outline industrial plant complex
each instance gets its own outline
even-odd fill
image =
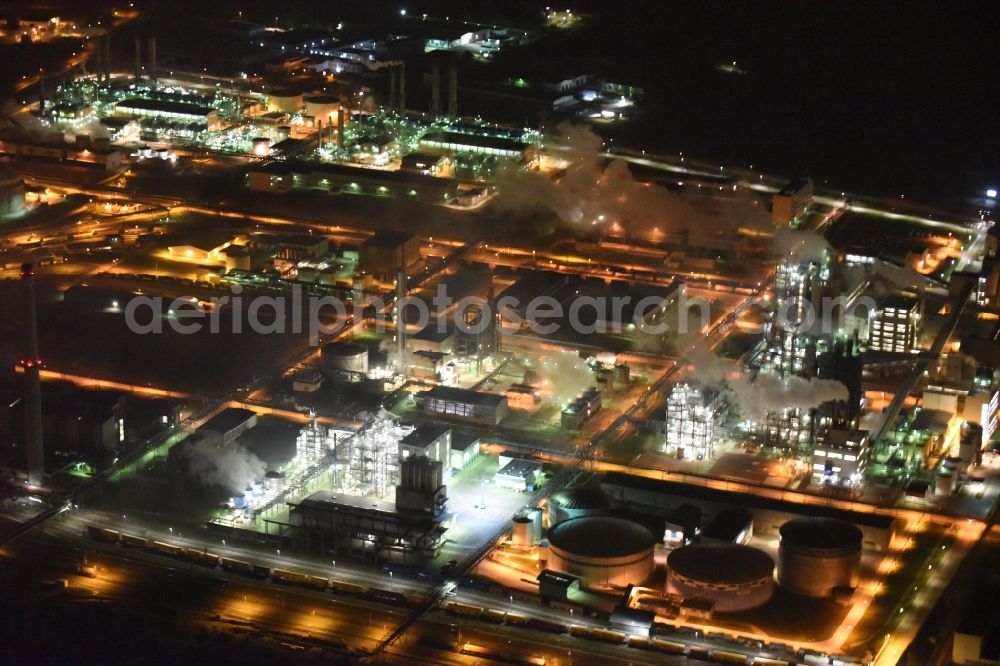
[[[594,16],[551,8],[505,23],[427,14],[415,7],[349,11],[234,8],[226,19],[184,19],[153,2],[57,17],[15,11],[0,30],[3,49],[53,48],[45,65],[12,81],[0,126],[0,298],[7,314],[0,351],[0,584],[43,608],[107,604],[107,622],[158,623],[183,646],[240,660],[259,649],[273,663],[628,663],[839,664],[996,663],[997,623],[974,623],[977,581],[991,567],[1000,475],[1000,266],[990,191],[975,212],[843,191],[825,179],[737,166],[653,148],[630,134],[658,112],[635,67],[580,70],[597,59],[535,58],[592,26]],[[738,82],[749,75],[734,61],[713,71]]]

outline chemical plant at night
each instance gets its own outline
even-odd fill
[[[413,8],[336,10],[226,7],[183,18],[153,0],[117,9],[14,10],[0,32],[0,47],[40,61],[7,83],[0,127],[0,298],[4,307],[0,415],[0,581],[17,607],[66,608],[66,624],[93,627],[76,609],[101,601],[101,621],[132,636],[111,663],[140,660],[146,649],[217,662],[605,664],[991,664],[996,627],[978,622],[996,551],[994,531],[1000,480],[1000,275],[990,189],[958,205],[840,190],[836,181],[683,153],[658,120],[666,97],[638,67],[596,67],[599,46],[571,46],[592,31],[601,14],[547,8],[508,17],[438,16]],[[753,78],[753,66],[727,58],[711,74],[737,86]],[[174,645],[147,631],[152,622],[177,638]],[[84,654],[104,654],[104,629]],[[51,663],[68,653],[54,640]],[[42,621],[33,613],[10,627]]]

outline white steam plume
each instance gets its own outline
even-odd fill
[[[182,454],[188,465],[189,473],[205,486],[221,486],[234,493],[242,492],[249,485],[263,477],[266,470],[265,464],[255,455],[238,443],[223,444],[219,436],[206,436],[184,447]]]
[[[778,231],[772,239],[772,243],[777,253],[782,257],[798,263],[820,262],[832,252],[831,247],[827,240],[821,235],[812,231],[794,230],[785,228]]]
[[[814,378],[810,379],[794,376],[783,378],[773,374],[759,374],[755,377],[733,363],[727,362],[708,350],[697,348],[689,354],[686,360],[690,364],[692,378],[705,385],[720,386],[727,389],[749,420],[760,421],[768,411],[780,411],[786,408],[811,409],[829,401],[846,401],[849,397],[846,387],[839,381]]]
[[[511,167],[499,175],[499,205],[515,211],[540,208],[550,210],[567,224],[584,229],[608,227],[618,224],[629,234],[636,235],[658,230],[662,233],[689,231],[703,234],[735,232],[738,227],[761,229],[770,228],[769,218],[762,208],[753,206],[752,197],[739,192],[727,200],[700,200],[697,206],[659,185],[636,181],[624,160],[613,159],[608,163],[602,153],[603,141],[589,126],[560,123],[548,140],[553,152],[568,163],[564,173],[555,180],[546,174]]]
[[[585,361],[577,355],[569,353],[558,353],[544,359],[536,369],[539,375],[541,388],[546,391],[551,391],[552,400],[560,405],[567,403],[577,397],[586,389],[596,385],[596,381],[593,373]]]

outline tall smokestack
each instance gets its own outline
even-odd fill
[[[46,95],[45,76],[41,75],[39,78],[39,108],[40,112],[44,112],[46,108]]]
[[[105,34],[103,46],[104,50],[104,67],[105,81],[110,81],[111,77],[111,71],[112,65],[111,60],[110,37],[110,31]]]
[[[398,269],[397,279],[396,308],[395,306],[396,318],[396,349],[398,361],[402,372],[404,376],[408,374],[408,369],[405,361],[406,355],[406,325],[404,319],[404,315],[403,308],[407,291],[406,282],[407,282],[406,267],[403,266]]]
[[[448,117],[453,118],[458,118],[457,100],[458,96],[458,82],[457,63],[453,61],[449,64],[448,113]]]
[[[397,98],[396,69],[395,65],[390,65],[388,68],[388,85],[389,89],[388,94],[388,109],[393,112],[396,108]]]
[[[440,65],[438,60],[434,60],[432,68],[431,89],[431,96],[430,113],[436,120],[441,114],[440,83]]]
[[[25,263],[21,269],[22,293],[24,316],[24,355],[21,362],[24,371],[25,393],[25,444],[28,480],[30,485],[41,486],[44,469],[44,452],[42,434],[41,393],[39,369],[41,364],[38,350],[37,323],[33,266]]]
[[[138,36],[135,37],[135,46],[134,81],[137,85],[141,79],[142,60],[141,49],[141,38]]]
[[[150,62],[150,78],[155,87],[158,78],[157,73],[157,61],[156,38],[155,36],[150,36],[148,45]]]
[[[401,115],[405,115],[406,106],[405,93],[405,63],[400,62],[397,80],[398,87],[397,100],[398,108]]]
[[[344,145],[344,137],[347,120],[347,109],[342,105],[338,105],[338,117],[337,140],[338,149],[342,149]]]

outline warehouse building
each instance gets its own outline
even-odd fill
[[[508,410],[507,398],[505,396],[454,387],[436,386],[431,389],[417,394],[416,401],[426,415],[496,426],[507,416]]]
[[[367,273],[378,276],[395,276],[399,270],[408,268],[420,260],[420,238],[413,233],[408,231],[387,229],[380,229],[373,235],[362,242],[359,248],[359,268]]]
[[[421,425],[406,435],[399,443],[399,454],[402,460],[412,456],[416,457],[424,456],[431,460],[441,463],[446,471],[451,465],[451,452],[452,432],[450,427],[438,424],[430,423]]]
[[[449,131],[427,133],[420,140],[421,151],[436,152],[448,154],[466,153],[493,156],[528,163],[535,161],[537,154],[536,148],[531,144],[516,139],[496,136],[487,136]]]
[[[902,296],[892,296],[885,299],[871,317],[868,346],[871,350],[901,353],[909,353],[917,349],[917,340],[921,327],[921,305],[919,299]]]
[[[253,166],[248,173],[248,187],[255,191],[282,193],[292,190],[316,190],[335,193],[406,198],[432,203],[446,203],[458,195],[458,182],[452,179],[404,172],[348,166],[347,165],[287,160],[283,161],[273,161]]]
[[[445,529],[438,517],[419,512],[408,513],[398,511],[394,503],[373,498],[340,494],[328,491],[318,491],[296,504],[290,504],[290,524],[265,520],[267,532],[289,537],[303,545],[306,550],[317,550],[322,553],[335,552],[374,562],[393,562],[416,563],[437,554]]]
[[[703,541],[711,542],[746,544],[753,535],[753,516],[750,512],[739,509],[724,509],[699,533]]]
[[[213,131],[220,129],[221,125],[218,111],[210,107],[187,102],[138,98],[128,98],[116,103],[116,113],[134,118],[155,118],[174,123],[183,124],[195,124],[208,130]]]
[[[198,428],[198,433],[209,432],[216,433],[221,436],[223,444],[229,444],[257,424],[257,414],[251,410],[239,408],[227,408],[217,414]]]
[[[505,488],[518,492],[533,491],[542,468],[542,462],[507,453],[499,455],[500,468],[494,478],[494,485]]]
[[[453,470],[461,470],[465,468],[480,456],[480,437],[476,434],[457,431],[452,432],[451,451],[451,466]]]

